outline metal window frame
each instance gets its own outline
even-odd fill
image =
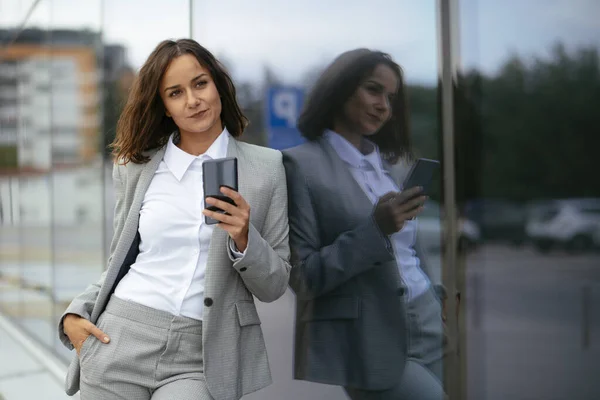
[[[464,273],[464,260],[460,260],[457,248],[458,238],[458,228],[456,200],[455,151],[455,115],[454,94],[456,90],[460,56],[459,43],[459,0],[438,0],[437,5],[438,53],[438,74],[439,90],[441,94],[441,123],[443,174],[443,204],[445,216],[444,223],[444,235],[443,239],[445,243],[442,261],[442,281],[449,295],[446,300],[447,317],[446,326],[451,351],[448,352],[444,360],[444,389],[451,400],[466,399],[465,339],[464,318],[459,318],[455,312],[457,305],[456,291],[460,290],[464,299],[464,288],[458,288],[458,273]],[[459,305],[464,308],[464,301]],[[464,309],[459,313],[464,316]]]

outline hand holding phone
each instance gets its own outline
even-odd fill
[[[228,233],[238,250],[243,253],[247,249],[250,220],[250,205],[238,191],[237,159],[233,158],[220,159],[203,162],[204,184],[204,194],[206,207],[203,211],[207,225],[217,224]]]
[[[402,193],[397,199],[398,202],[404,203],[409,207],[408,209],[413,216],[407,219],[414,219],[422,210],[423,204],[428,197],[426,196],[429,192],[431,183],[435,173],[439,170],[439,161],[422,158],[419,158],[412,166],[403,184]],[[419,191],[412,195],[414,189],[421,188]],[[421,196],[418,198],[415,196]]]
[[[422,189],[419,187],[413,187],[400,193],[394,192],[390,192],[381,197],[375,207],[373,216],[377,225],[382,233],[386,235],[391,235],[399,231],[403,228],[405,221],[412,219],[422,211],[422,206],[428,197],[422,195]]]
[[[204,198],[206,206],[208,210],[220,213],[227,213],[224,210],[214,205],[209,205],[206,201],[206,197],[212,197],[232,205],[236,205],[234,201],[229,197],[224,195],[221,190],[223,186],[233,190],[238,191],[238,181],[237,158],[231,157],[204,161],[202,165],[203,173],[203,178]],[[208,225],[218,224],[219,221],[211,217],[205,216],[205,223]]]
[[[429,194],[430,185],[435,173],[439,170],[440,165],[439,161],[422,158],[420,158],[413,164],[403,184],[403,191],[419,186],[423,188],[423,194]]]

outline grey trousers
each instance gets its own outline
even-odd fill
[[[202,322],[190,318],[175,316],[167,312],[153,309],[139,304],[122,300],[113,295],[97,323],[98,327],[110,336],[111,340],[108,344],[101,343],[93,336],[88,337],[83,344],[80,353],[81,376],[80,381],[80,394],[82,400],[113,400],[117,399],[130,400],[212,400],[204,378],[202,352]]]
[[[443,353],[445,342],[445,337],[442,316],[442,306],[432,288],[407,304],[408,346],[408,357],[405,368],[396,385],[389,389],[381,391],[373,391],[351,388],[345,388],[347,393],[352,400],[442,400],[446,398],[443,388]]]

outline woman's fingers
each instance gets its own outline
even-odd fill
[[[99,340],[104,343],[108,343],[110,340],[109,336],[101,330],[95,325],[88,321],[89,325],[88,326],[88,332]]]

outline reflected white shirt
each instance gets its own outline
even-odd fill
[[[367,141],[373,149],[370,153],[365,155],[344,138],[335,132],[329,130],[324,133],[325,138],[348,167],[352,175],[374,206],[380,197],[391,191],[396,192],[400,190],[392,178],[383,166],[379,150],[374,143]],[[414,249],[417,233],[417,219],[405,221],[403,228],[389,237],[393,248],[401,279],[407,288],[406,297],[408,301],[412,300],[427,291],[431,284],[429,279],[420,266],[420,261]]]
[[[210,242],[215,225],[206,225],[202,211],[205,207],[204,202],[202,165],[205,160],[226,157],[230,135],[226,128],[205,153],[199,156],[192,155],[182,150],[173,143],[173,134],[169,139],[165,153],[156,171],[143,200],[140,212],[139,229],[141,240],[137,259],[115,290],[115,295],[121,299],[135,302],[155,309],[167,311],[174,315],[179,315],[201,320],[204,306],[204,280]]]

